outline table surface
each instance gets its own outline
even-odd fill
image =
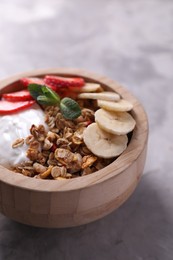
[[[144,174],[138,187],[128,201],[116,211],[104,218],[93,223],[75,228],[63,229],[46,229],[30,227],[14,222],[0,214],[0,259],[12,260],[27,259],[51,259],[90,260],[94,259],[105,260],[172,260],[173,256],[173,133],[173,34],[173,0],[104,0],[86,1],[75,0],[71,1],[65,0],[16,0],[10,1],[0,0],[0,79],[16,73],[39,68],[62,67],[72,67],[86,69],[111,78],[118,81],[129,89],[143,104],[149,117],[150,131],[147,160]]]

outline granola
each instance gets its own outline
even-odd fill
[[[13,143],[13,147],[19,143],[21,146],[25,143],[28,147],[26,154],[30,161],[26,161],[26,162],[16,166],[14,170],[26,176],[42,179],[52,179],[56,180],[73,178],[86,175],[98,170],[96,166],[102,160],[96,156],[88,149],[83,140],[83,133],[88,124],[94,123],[94,110],[86,108],[82,108],[82,112],[80,117],[74,120],[68,120],[63,117],[59,109],[55,106],[49,106],[44,109],[45,117],[45,121],[48,126],[47,132],[43,125],[36,126],[32,125],[30,129],[30,135],[22,140],[17,140]],[[104,167],[109,163],[105,163],[101,165]]]

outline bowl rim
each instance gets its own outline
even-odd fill
[[[9,77],[5,79],[0,82],[0,95],[10,89],[10,85],[18,81],[20,78],[25,77],[43,76],[46,74],[54,74],[62,76],[77,76],[82,77],[88,82],[93,82],[98,83],[107,88],[120,94],[124,98],[130,101],[133,105],[133,109],[131,112],[136,121],[136,126],[134,130],[130,141],[126,149],[117,159],[107,166],[100,170],[89,175],[84,176],[77,178],[58,181],[52,180],[42,180],[28,177],[23,175],[19,173],[15,173],[8,169],[0,165],[0,182],[13,186],[17,188],[25,189],[34,191],[47,192],[64,192],[68,191],[77,190],[97,185],[109,179],[114,178],[123,172],[135,162],[145,148],[148,138],[148,122],[147,115],[142,105],[133,94],[132,94],[125,88],[115,81],[104,76],[99,75],[85,70],[80,69],[68,68],[50,68],[48,69],[42,69],[29,71],[25,72]]]

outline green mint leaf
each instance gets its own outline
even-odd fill
[[[29,84],[28,87],[28,89],[32,97],[33,97],[36,101],[38,96],[43,94],[42,90],[41,86],[42,88],[42,85],[36,84]]]
[[[35,84],[29,84],[28,89],[32,97],[37,100],[37,102],[41,104],[42,105],[59,105],[60,103],[60,98],[57,94],[56,92],[55,92],[49,88],[43,85]]]
[[[81,115],[81,110],[77,102],[70,98],[66,97],[62,99],[60,103],[60,109],[63,116],[67,119],[75,119]]]
[[[51,105],[49,106],[54,105],[58,105],[57,101],[54,101],[50,98],[46,96],[41,95],[37,97],[37,102],[42,105],[46,105],[48,106]]]

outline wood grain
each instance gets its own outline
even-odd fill
[[[148,123],[146,114],[142,106],[139,102],[132,94],[119,84],[103,76],[96,75],[92,73],[76,69],[63,69],[60,68],[56,69],[37,70],[20,74],[1,81],[0,84],[0,94],[22,88],[18,80],[23,77],[36,76],[40,77],[46,74],[57,74],[63,76],[81,76],[87,81],[100,83],[104,88],[115,91],[123,97],[133,103],[134,107],[132,114],[136,121],[136,125],[130,142],[126,150],[114,162],[103,169],[93,174],[73,179],[57,181],[51,180],[42,180],[30,178],[17,173],[15,174],[0,165],[0,211],[5,215],[10,218],[25,224],[42,227],[68,227],[80,225],[96,220],[108,214],[119,207],[131,195],[138,183],[144,168],[146,157],[148,134]]]

